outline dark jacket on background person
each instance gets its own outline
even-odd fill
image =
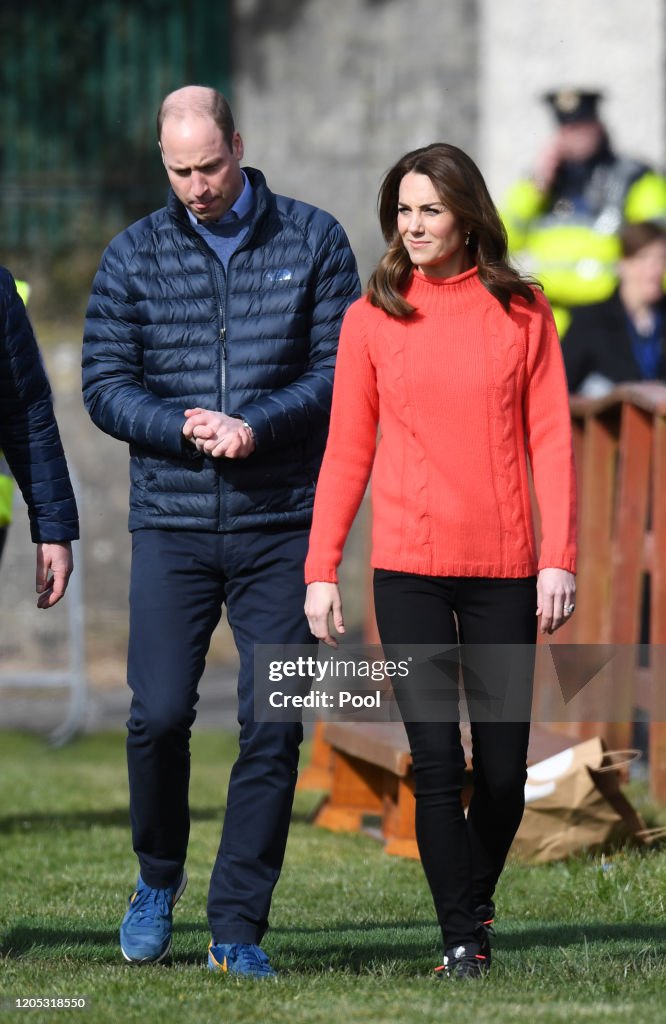
[[[309,205],[271,193],[261,172],[245,167],[254,191],[255,206],[248,234],[231,257],[227,271],[190,223],[185,208],[171,191],[166,206],[126,229],[108,246],[93,284],[87,313],[83,357],[83,400],[94,422],[104,431],[131,444],[130,530],[148,527],[227,532],[269,526],[300,527],[310,523],[315,484],[326,440],[339,324],[346,307],[360,294],[356,265],[344,231],[330,215]],[[253,429],[257,451],[243,460],[204,457],[182,436],[183,410],[197,406],[244,418]]]
[[[78,538],[78,520],[76,504],[52,403],[52,394],[32,329],[12,276],[5,268],[0,267],[0,446],[28,507],[32,540],[36,543],[62,543]]]
[[[589,375],[593,374],[602,377],[615,384],[644,379],[633,353],[627,313],[617,290],[607,301],[575,308],[570,326],[562,343],[562,348],[569,390],[572,394],[577,391]],[[659,379],[663,379],[666,372],[666,335],[662,334],[662,355]],[[666,298],[658,305],[662,315],[662,323],[666,326]]]

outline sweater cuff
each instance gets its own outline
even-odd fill
[[[331,568],[311,567],[306,561],[305,570],[305,580],[306,584],[317,582],[338,583],[337,569]]]
[[[547,568],[554,568],[563,569],[574,574],[576,573],[576,555],[571,553],[557,553],[545,551],[541,553],[538,563],[538,571]]]

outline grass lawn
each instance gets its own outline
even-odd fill
[[[377,843],[363,836],[331,834],[307,824],[314,795],[298,794],[285,867],[273,904],[272,927],[264,944],[280,974],[278,981],[250,982],[212,975],[204,968],[208,934],[205,917],[208,875],[217,847],[228,772],[235,753],[236,737],[208,732],[193,738],[192,830],[188,862],[189,886],[175,913],[174,957],[170,965],[136,969],[124,964],[117,947],[117,930],[136,872],[129,836],[123,738],[118,733],[89,737],[56,751],[32,737],[0,732],[0,1001],[0,1021],[72,1019],[94,1022],[216,1022],[380,1024],[435,1021],[450,1024],[573,1022],[666,1022],[666,852],[618,852],[603,871],[600,859],[584,858],[541,868],[509,864],[497,892],[498,916],[492,975],[479,983],[445,983],[431,976],[442,953],[420,864],[387,857]],[[6,1010],[9,998],[86,997],[87,1010]]]

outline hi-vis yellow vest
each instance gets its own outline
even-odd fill
[[[28,300],[30,293],[30,286],[27,282],[19,280],[15,280],[15,284],[19,295],[23,301],[24,305],[27,305]]]
[[[0,528],[6,527],[11,522],[14,486],[14,481],[10,474],[9,468],[1,452],[0,453]]]
[[[652,172],[646,172],[625,191],[618,187],[617,194],[604,204],[597,216],[585,216],[567,212],[566,205],[549,212],[544,209],[545,197],[531,180],[519,181],[510,189],[501,212],[508,235],[511,255],[522,271],[536,277],[543,285],[545,293],[552,305],[560,335],[564,333],[570,319],[568,309],[573,306],[598,302],[608,299],[617,286],[617,263],[620,257],[619,230],[623,221],[666,220],[666,179]]]
[[[13,500],[14,490],[14,481],[5,458],[0,450],[0,528],[3,528],[10,524],[12,517]],[[30,287],[27,282],[16,280],[15,282],[17,290],[24,304],[27,303],[30,291]]]

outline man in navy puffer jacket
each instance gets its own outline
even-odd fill
[[[359,293],[355,261],[343,229],[328,213],[270,192],[261,172],[240,166],[244,148],[225,98],[211,89],[190,85],[165,97],[158,116],[159,147],[171,187],[167,206],[128,228],[109,244],[95,278],[87,314],[83,359],[83,400],[99,428],[130,444],[132,560],[128,681],[133,692],[128,741],[132,833],[141,873],[120,932],[122,954],[134,964],[163,960],[171,946],[172,908],[184,888],[188,830],[189,738],[205,656],[224,603],[239,653],[240,755],[232,771],[221,844],[211,878],[207,910],[212,936],[208,962],[211,969],[268,978],[274,972],[259,945],[266,929],[271,898],[282,865],[297,769],[301,724],[254,721],[254,646],[263,643],[312,643],[304,612],[303,568],[315,485],[327,433],[335,354],[342,315]]]
[[[0,266],[0,447],[28,507],[31,537],[36,544],[36,585],[39,608],[50,608],[64,596],[73,567],[71,541],[79,537],[78,513],[53,407],[51,390],[25,308],[10,272]]]

